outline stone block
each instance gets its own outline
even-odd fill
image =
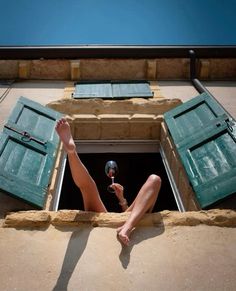
[[[101,134],[100,138],[103,139],[126,139],[130,138],[130,122],[129,124],[130,115],[114,114],[102,114],[98,116],[100,118],[101,126]]]
[[[159,118],[155,117],[154,120],[154,121],[151,128],[151,135],[152,139],[154,139],[160,141],[161,124],[161,120],[160,122]]]
[[[131,59],[80,59],[81,75],[81,79],[86,80],[135,80],[146,79],[146,61],[143,59],[137,59],[139,60]]]
[[[33,79],[45,79],[64,80],[69,80],[70,78],[70,65],[68,60],[33,60],[31,63],[30,78]]]
[[[178,80],[188,79],[189,77],[189,73],[187,69],[186,70],[187,63],[190,60],[186,59],[181,59],[175,58],[177,59],[171,58],[172,59],[163,58],[157,60],[157,79],[159,80],[163,80],[170,79],[168,80],[174,79],[172,80],[180,79]],[[184,67],[183,65],[184,63]]]
[[[182,75],[184,79],[188,78],[186,79],[190,78],[190,63],[189,59],[182,59]]]
[[[96,116],[92,114],[79,114],[81,115],[76,115],[76,117],[73,123],[74,129],[74,139],[80,139],[78,140],[85,139],[100,139],[101,135],[101,126],[100,119]]]
[[[155,80],[156,78],[156,60],[154,59],[149,59],[151,60],[147,60],[147,70],[146,79],[151,80]]]
[[[22,79],[29,79],[30,75],[30,67],[31,61],[20,61],[19,64],[19,78]]]
[[[51,220],[50,213],[46,211],[20,211],[18,212],[12,213],[8,215],[7,216],[4,222],[4,227],[47,227],[50,223]]]
[[[80,61],[78,60],[74,60],[70,61],[70,66],[71,76],[71,80],[79,80],[81,77],[80,65]]]
[[[200,60],[200,67],[199,78],[203,80],[205,79],[205,80],[209,79],[210,73],[210,64],[209,60]]]
[[[17,79],[18,77],[18,61],[14,60],[0,60],[0,79]]]
[[[210,59],[210,79],[213,80],[235,80],[236,74],[236,58],[232,59],[228,58],[226,59]]]
[[[153,139],[152,135],[153,133],[152,129],[154,126],[154,119],[155,115],[149,114],[134,114],[130,120],[130,137],[133,139]]]

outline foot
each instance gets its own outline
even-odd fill
[[[62,118],[57,122],[56,127],[56,131],[60,138],[67,153],[71,153],[75,152],[76,147],[72,136],[69,123],[67,122],[65,118]]]
[[[129,238],[132,231],[133,230],[129,228],[124,225],[120,227],[117,230],[117,236],[120,241],[125,245],[128,246],[130,241],[130,238]]]

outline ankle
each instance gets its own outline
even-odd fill
[[[68,156],[72,156],[77,155],[76,149],[75,148],[73,149],[66,149],[66,152]]]

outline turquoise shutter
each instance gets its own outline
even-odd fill
[[[59,141],[54,129],[56,120],[60,118],[61,114],[55,111],[23,97],[21,97],[18,101],[10,116],[8,121],[3,130],[0,137],[0,188],[9,194],[39,208],[43,208],[46,199],[47,189],[49,184],[53,166],[55,161],[56,154]]]
[[[111,98],[112,96],[112,91],[111,84],[110,82],[108,83],[80,83],[75,86],[75,91],[73,94],[73,98],[77,99],[80,98]]]
[[[236,129],[235,122],[229,117],[224,109],[209,95],[203,94],[164,114],[164,117],[168,126],[171,135],[175,143],[182,162],[187,173],[190,183],[193,188],[200,206],[205,208],[223,199],[232,194],[236,193]]]
[[[204,208],[236,192],[236,127],[228,126],[228,121],[222,118],[222,120],[215,125],[215,129],[207,130],[196,138],[189,142],[179,150],[180,156],[197,197],[198,200],[201,207]]]
[[[73,98],[77,99],[80,98],[101,98],[106,99],[119,98],[130,98],[134,97],[149,98],[153,97],[153,93],[151,92],[149,82],[143,82],[139,81],[135,82],[129,81],[131,82],[105,82],[101,83],[97,82],[83,82],[76,84],[75,88],[75,92],[73,94]]]
[[[117,98],[129,98],[134,97],[149,98],[153,97],[153,93],[151,92],[149,83],[147,82],[134,82],[132,83],[113,83],[112,85],[113,97]]]
[[[167,125],[174,141],[177,147],[181,146],[181,142],[182,143],[186,142],[186,139],[205,129],[206,127],[216,123],[219,117],[226,114],[225,110],[219,105],[217,101],[213,99],[210,95],[204,93],[186,102],[170,111],[164,114],[164,118]]]

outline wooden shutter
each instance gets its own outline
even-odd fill
[[[150,87],[148,82],[138,82],[128,83],[123,82],[125,83],[113,83],[112,86],[113,97],[117,98],[129,98],[134,97],[149,98],[153,97],[153,93],[151,92]]]
[[[132,82],[134,81],[126,82],[114,82],[116,81],[110,82],[103,82],[102,83],[96,82],[83,82],[76,84],[75,88],[75,92],[73,94],[73,98],[77,99],[80,98],[96,98],[111,99],[115,98],[117,99],[137,97],[144,98],[148,98],[153,97],[153,93],[151,92],[150,87],[148,82]]]
[[[185,143],[187,138],[191,138],[193,136],[197,133],[203,130],[208,126],[213,125],[217,122],[218,117],[226,114],[225,110],[219,105],[217,101],[213,99],[210,95],[204,93],[188,101],[168,112],[164,114],[164,119],[167,124],[172,137],[177,147],[181,146],[181,143]]]
[[[105,82],[107,83],[80,83],[75,86],[75,93],[73,94],[73,98],[77,99],[80,98],[111,98],[112,96],[112,90],[110,81],[109,83]]]
[[[43,208],[52,171],[55,160],[59,140],[57,135],[54,131],[56,120],[60,118],[61,114],[55,111],[23,97],[21,97],[18,101],[10,116],[8,121],[3,130],[0,137],[0,188],[9,194],[39,208]]]
[[[196,194],[196,197],[201,207],[204,208],[209,206],[236,192],[236,129],[235,122],[219,104],[210,96],[204,93],[165,114],[164,117],[168,126],[171,135],[175,143],[181,159],[188,176],[190,182]]]

